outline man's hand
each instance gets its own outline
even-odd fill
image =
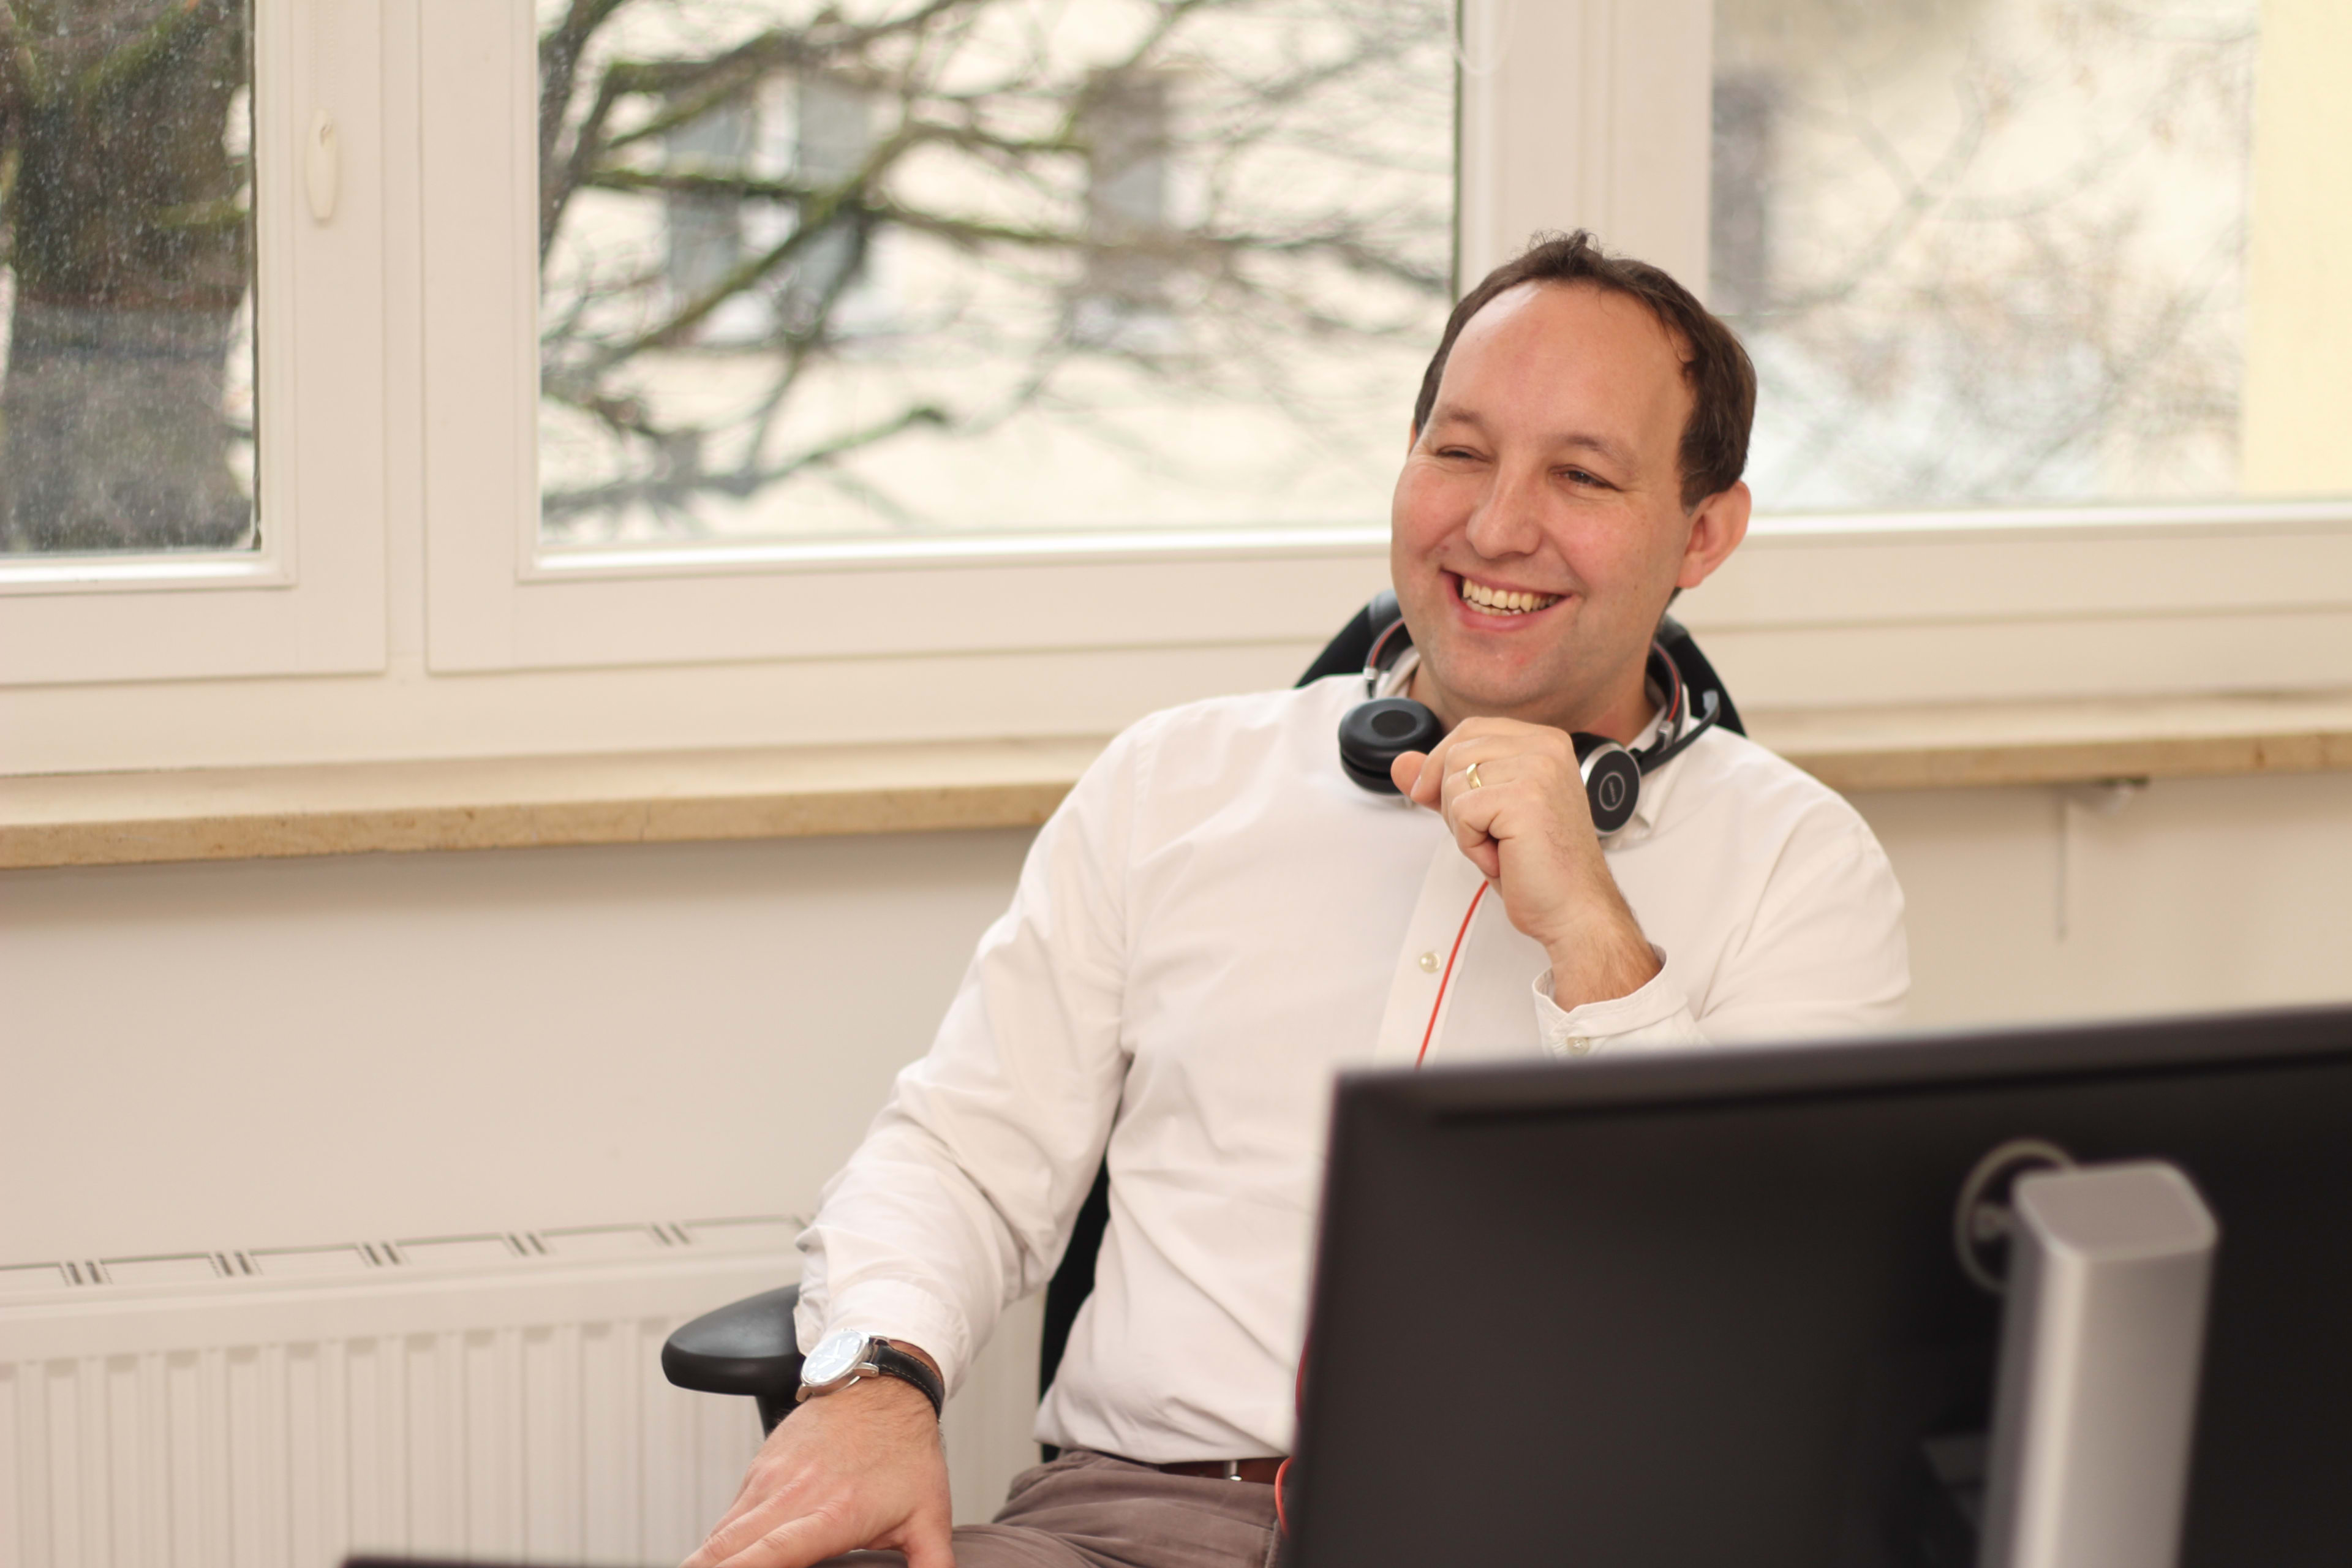
[[[1657,973],[1660,965],[1609,871],[1595,832],[1573,742],[1564,731],[1501,718],[1466,719],[1429,753],[1403,753],[1392,766],[1392,780],[1409,799],[1441,812],[1463,852],[1498,890],[1512,925],[1544,946],[1551,960],[1554,999],[1562,1009],[1630,994]],[[1472,788],[1467,771],[1475,763],[1481,787]]]
[[[683,1568],[806,1568],[842,1552],[871,1547],[904,1552],[909,1568],[954,1568],[950,1544],[951,1505],[937,1418],[925,1394],[898,1378],[867,1377],[835,1392],[809,1398],[778,1425],[756,1456],[734,1504]]]

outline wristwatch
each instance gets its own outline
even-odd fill
[[[795,1404],[847,1387],[864,1376],[891,1376],[913,1384],[930,1401],[936,1416],[942,1410],[945,1392],[939,1375],[921,1359],[897,1347],[890,1340],[845,1329],[828,1334],[804,1357]]]

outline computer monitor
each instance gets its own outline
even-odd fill
[[[1459,1563],[1911,1568],[1976,1562],[1966,1479],[1951,1462],[1988,1428],[2002,1304],[1965,1273],[1954,1235],[1961,1186],[1990,1152],[2015,1140],[2042,1140],[2084,1163],[2167,1160],[2189,1176],[2218,1221],[2180,1563],[2192,1568],[2269,1568],[2352,1560],[2352,1008],[1808,1047],[1661,1052],[1569,1064],[1350,1075],[1338,1091],[1289,1510],[1297,1568]]]

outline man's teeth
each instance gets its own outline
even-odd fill
[[[1507,614],[1528,613],[1546,608],[1559,601],[1559,596],[1490,589],[1463,577],[1460,589],[1463,599],[1480,608],[1493,613]]]

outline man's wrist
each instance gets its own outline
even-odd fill
[[[917,1345],[853,1330],[837,1330],[823,1338],[803,1361],[801,1386],[795,1394],[795,1404],[845,1393],[863,1383],[899,1383],[910,1388],[927,1403],[935,1416],[944,1414],[945,1384],[936,1359]]]
[[[901,1378],[881,1375],[858,1377],[848,1384],[824,1394],[812,1394],[803,1403],[813,1405],[836,1402],[845,1405],[873,1405],[918,1413],[932,1420],[938,1416],[924,1391]]]
[[[1663,967],[1648,940],[1630,921],[1624,926],[1608,926],[1586,935],[1571,935],[1545,943],[1551,965],[1551,994],[1554,1004],[1565,1012],[1590,1004],[1617,1000],[1639,991],[1659,973]]]

